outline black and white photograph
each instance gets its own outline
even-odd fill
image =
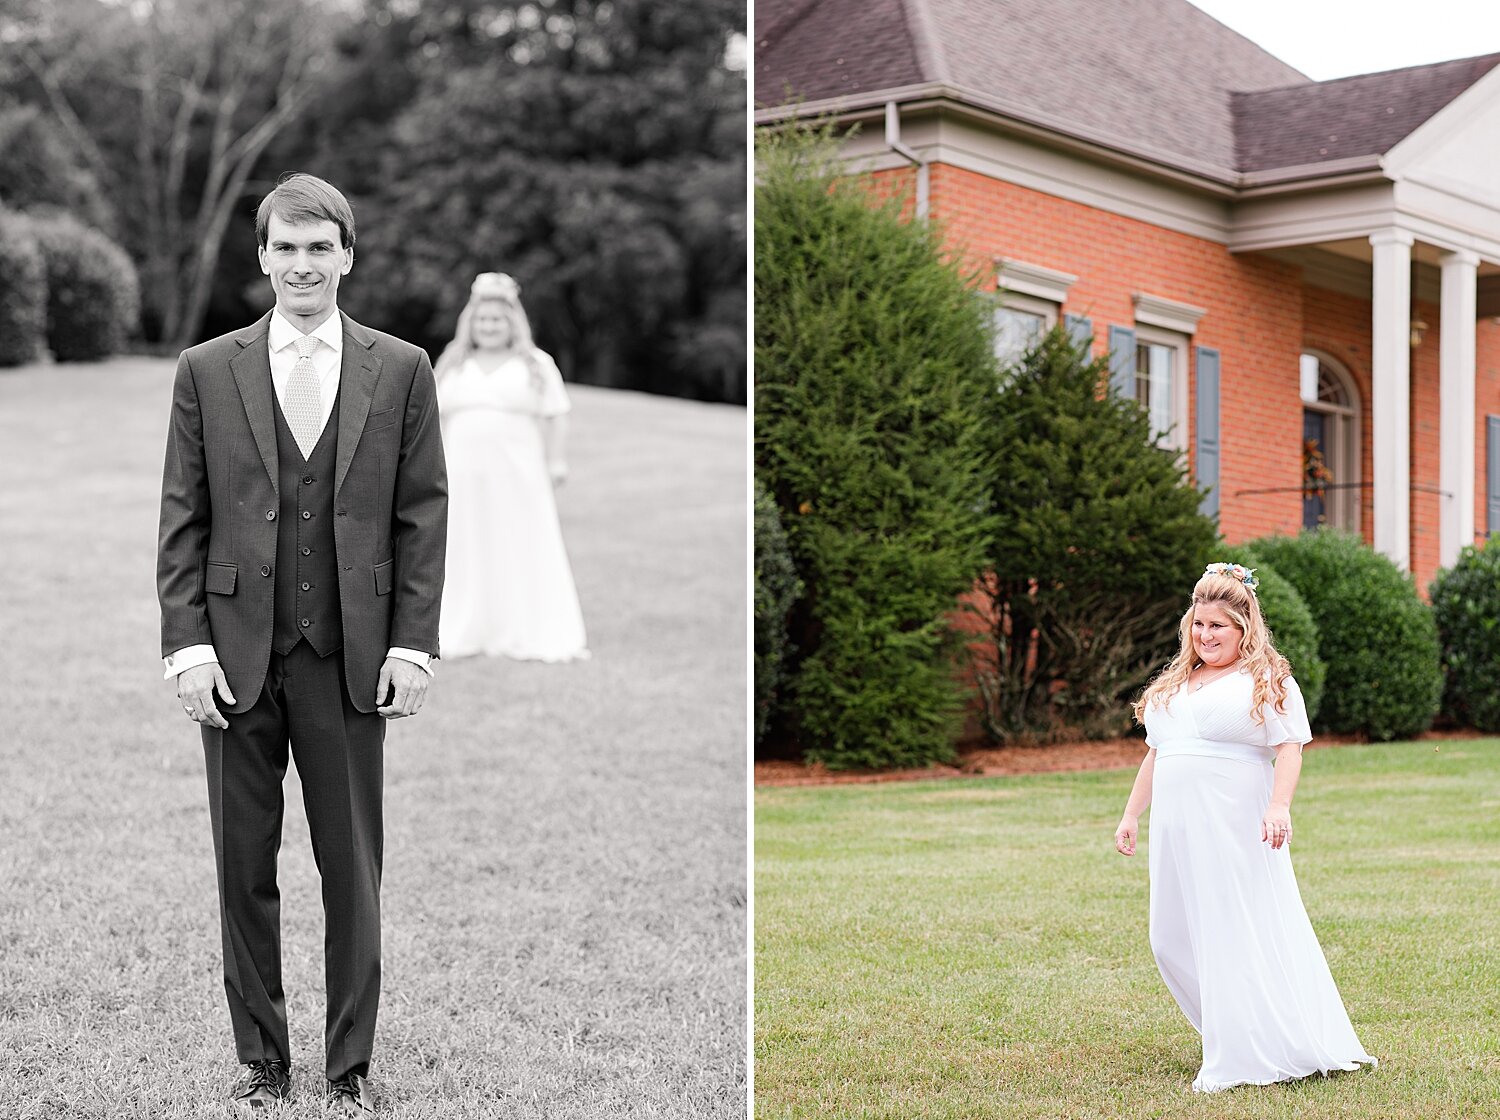
[[[0,674],[0,1116],[25,1120],[65,1117],[738,1117],[747,1109],[748,292],[747,8],[743,0],[437,0],[5,0],[0,6]]]

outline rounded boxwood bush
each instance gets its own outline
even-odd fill
[[[1324,730],[1342,733],[1363,733],[1378,741],[1412,736],[1429,728],[1438,711],[1443,686],[1437,632],[1431,609],[1421,600],[1409,576],[1352,534],[1324,529],[1292,537],[1270,537],[1251,542],[1252,549],[1298,590],[1318,627],[1320,652],[1328,667],[1318,724]]]
[[[32,223],[47,271],[46,341],[58,361],[90,361],[109,356],[121,350],[139,315],[139,289],[135,267],[123,250],[103,234],[65,213],[33,217]]]
[[[1253,569],[1259,582],[1256,595],[1276,648],[1288,660],[1304,698],[1309,720],[1317,721],[1324,689],[1327,667],[1319,652],[1320,646],[1318,627],[1306,603],[1295,587],[1251,548],[1244,545],[1217,550],[1214,557]]]
[[[796,573],[776,504],[758,479],[755,484],[754,546],[755,550],[754,682],[755,692],[755,744],[760,745],[771,718],[780,687],[786,677],[786,660],[791,650],[787,629],[787,615],[803,589]]]
[[[44,336],[47,297],[45,264],[30,219],[21,214],[0,208],[0,367],[21,365],[37,359]]]
[[[1441,704],[1444,715],[1461,725],[1492,732],[1500,730],[1500,547],[1491,539],[1479,546],[1466,546],[1452,569],[1441,570],[1429,589],[1438,634],[1446,680]]]

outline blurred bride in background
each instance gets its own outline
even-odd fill
[[[459,316],[455,335],[435,366],[449,489],[447,565],[440,624],[440,654],[446,659],[478,654],[555,663],[589,657],[584,623],[556,511],[553,487],[566,479],[566,415],[571,407],[561,374],[551,357],[534,345],[515,280],[501,273],[481,273],[473,282],[469,301]]]

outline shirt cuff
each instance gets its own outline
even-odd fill
[[[182,648],[163,658],[164,679],[170,680],[186,670],[205,664],[219,662],[212,644],[200,644]]]
[[[387,656],[405,660],[419,666],[430,676],[436,676],[431,666],[431,655],[425,652],[415,650],[402,647],[390,647]]]

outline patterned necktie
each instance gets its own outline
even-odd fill
[[[296,340],[298,356],[286,387],[283,412],[305,460],[310,457],[321,433],[323,423],[319,381],[312,357],[320,341],[314,336],[302,336]]]

